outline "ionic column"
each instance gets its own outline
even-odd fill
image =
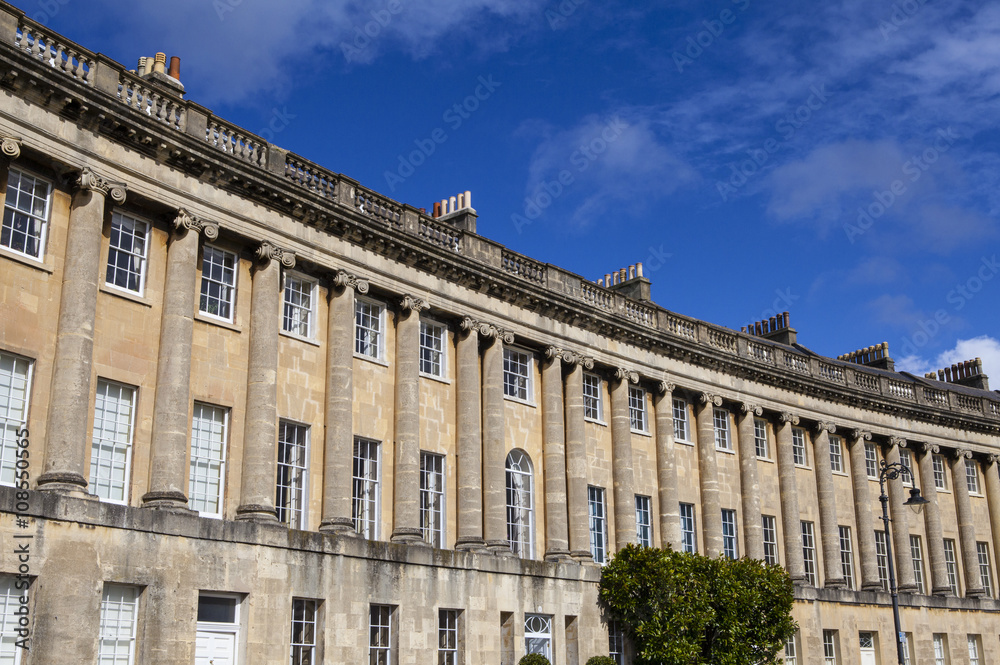
[[[829,436],[836,428],[832,424],[820,422],[816,424],[813,436],[815,469],[819,510],[821,543],[824,557],[824,586],[834,588],[846,586],[840,559],[839,532],[837,521],[836,499],[832,473]]]
[[[488,324],[480,324],[479,334],[488,343],[483,354],[483,378],[482,383],[483,405],[483,483],[485,539],[489,552],[500,555],[511,555],[506,525],[506,479],[505,406],[503,382],[503,345],[513,343],[513,334]]]
[[[295,264],[295,255],[272,245],[265,241],[257,248],[252,287],[249,348],[240,502],[235,519],[266,522],[277,521],[274,503],[274,493],[276,473],[277,409],[277,371],[281,292],[280,265],[291,269]]]
[[[930,443],[917,444],[924,454],[916,463],[919,467],[920,485],[924,491],[924,496],[929,502],[923,509],[927,539],[928,558],[931,576],[931,590],[934,595],[948,595],[951,591],[947,576],[947,572],[943,544],[943,537],[939,505],[934,477],[933,464],[933,455],[939,453],[939,447]]]
[[[565,387],[566,453],[566,480],[569,523],[569,544],[570,554],[573,559],[583,562],[592,560],[589,537],[589,513],[587,479],[588,461],[584,403],[583,396],[583,373],[585,369],[594,369],[594,359],[575,355],[573,364],[569,364]]]
[[[369,289],[368,282],[339,269],[332,277],[329,292],[325,414],[324,463],[322,515],[319,531],[356,536],[352,515],[354,438],[353,417],[353,372],[355,341],[355,291],[364,295]]]
[[[428,307],[426,301],[410,296],[404,296],[400,304],[396,332],[395,385],[394,420],[395,444],[393,531],[390,540],[394,542],[424,543],[420,526],[420,451],[419,428],[419,354],[420,312]]]
[[[764,560],[762,517],[760,505],[760,488],[757,470],[757,460],[755,438],[755,417],[762,415],[763,411],[760,406],[742,402],[738,414],[738,444],[740,463],[744,548],[747,557],[758,560]]]
[[[715,557],[721,554],[723,547],[721,509],[715,439],[714,414],[714,407],[723,405],[721,397],[702,392],[699,398],[696,415],[699,470],[703,530],[705,554],[710,557]]]
[[[797,496],[798,491],[793,451],[792,426],[798,424],[799,417],[788,413],[780,413],[777,420],[776,435],[777,450],[776,455],[779,478],[779,490],[786,570],[794,584],[804,584],[805,578],[801,528]]]
[[[100,263],[102,233],[105,216],[105,198],[109,196],[114,204],[123,204],[126,193],[126,184],[108,182],[86,166],[76,175],[69,219],[60,300],[60,306],[47,417],[45,454],[42,474],[37,479],[37,489],[85,495],[89,477],[90,443],[86,437],[88,423],[98,282],[102,272]]]
[[[861,590],[874,591],[883,590],[878,572],[876,548],[874,534],[875,528],[865,455],[865,442],[871,440],[871,432],[855,429],[850,432],[848,439],[856,523],[856,538],[858,548],[861,578]]]
[[[544,489],[546,536],[545,560],[569,560],[569,542],[567,518],[567,488],[562,366],[564,351],[552,346],[545,349],[542,372],[542,413],[543,423]],[[565,352],[566,357],[573,358],[572,352]]]
[[[654,400],[654,414],[656,426],[657,474],[659,493],[660,516],[659,514],[661,544],[664,548],[668,545],[679,551],[682,546],[679,518],[679,506],[673,421],[673,392],[675,385],[668,381],[661,381],[658,386],[657,396]]]
[[[195,302],[197,287],[197,265],[199,232],[212,241],[218,237],[218,225],[200,219],[181,208],[174,220],[174,231],[169,241],[158,352],[151,449],[149,490],[142,498],[143,507],[182,509],[187,507],[187,476],[189,464],[187,449],[189,432],[190,380]]]
[[[908,491],[902,485],[902,477],[894,480],[886,480],[890,503],[890,517],[893,524],[891,531],[896,566],[897,588],[900,593],[912,593],[917,590],[909,542],[909,528],[908,511],[904,504],[909,495]],[[906,440],[899,437],[889,437],[885,459],[887,464],[900,463],[899,448],[906,447]]]
[[[456,414],[458,503],[456,550],[486,551],[483,533],[482,432],[482,384],[480,376],[480,364],[478,324],[467,316],[461,323],[456,352],[458,401]]]
[[[951,467],[955,500],[966,585],[966,597],[981,597],[985,592],[981,583],[976,546],[976,536],[972,513],[967,481],[966,460],[972,459],[972,453],[968,450],[957,449],[953,452]]]
[[[987,499],[990,515],[994,560],[1000,562],[1000,474],[997,469],[1000,465],[1000,454],[989,454],[986,458],[984,469]]]
[[[615,546],[616,552],[629,544],[636,544],[637,540],[634,500],[634,480],[632,463],[631,434],[628,399],[629,383],[638,383],[638,373],[622,368],[617,368],[610,386],[612,449],[612,473],[613,479]]]

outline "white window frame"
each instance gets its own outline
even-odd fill
[[[292,598],[291,634],[290,643],[290,665],[299,665],[303,663],[313,663],[320,662],[318,640],[317,635],[323,630],[319,620],[321,601],[313,599],[299,598]]]
[[[934,654],[934,659],[935,665],[948,665],[948,650],[946,644],[946,635],[938,633],[937,634],[933,634],[932,639]]]
[[[737,521],[736,509],[721,509],[722,531],[722,537],[723,545],[722,554],[732,560],[739,559],[738,544]]]
[[[803,428],[793,427],[791,432],[792,436],[792,442],[793,460],[796,467],[808,468],[808,456],[806,442],[806,434]]]
[[[135,650],[141,588],[135,586],[105,583],[103,588],[100,609],[100,630],[98,644],[99,649],[97,661],[98,665],[132,665],[135,661]]]
[[[762,515],[762,537],[764,557],[765,563],[772,565],[779,565],[776,523],[776,516]]]
[[[911,665],[910,646],[912,639],[912,632],[904,632],[902,636],[903,660],[903,665]]]
[[[95,390],[95,402],[93,418],[91,452],[89,470],[89,483],[91,492],[109,503],[127,504],[129,497],[135,417],[138,388],[111,380],[98,378]],[[123,397],[128,392],[128,398]]]
[[[311,428],[307,425],[283,419],[279,420],[277,454],[278,454],[275,505],[279,521],[294,529],[307,529],[308,486],[310,441]]]
[[[149,222],[116,209],[112,214],[105,275],[105,284],[108,288],[141,296],[143,295],[148,267],[148,257],[152,226]],[[128,247],[121,245],[125,236],[121,230],[129,224],[133,227],[130,232],[132,241]],[[117,225],[119,245],[113,244]],[[119,279],[123,275],[126,285],[118,284]],[[135,245],[141,241],[141,246],[137,251]],[[128,285],[134,279],[134,288]],[[124,261],[126,265],[120,265]]]
[[[920,535],[909,534],[909,543],[911,559],[914,572],[914,581],[917,586],[916,592],[923,595],[925,592],[922,547]]]
[[[18,578],[11,574],[0,574],[0,662],[13,665],[17,665],[21,663],[22,648],[16,645],[17,641],[23,639],[18,632],[21,628],[17,612],[21,607],[21,598],[29,598],[28,583],[28,578]]]
[[[943,455],[939,454],[932,454],[932,467],[933,471],[935,488],[939,491],[947,491],[947,477],[945,460]]]
[[[354,441],[352,471],[352,519],[356,532],[368,540],[377,540],[380,534],[381,496],[381,442],[373,439],[355,436]]]
[[[645,389],[637,386],[628,386],[629,415],[630,429],[632,433],[643,434],[649,434],[649,424],[646,393]]]
[[[672,399],[672,410],[675,441],[691,444],[694,442],[691,439],[690,420],[688,410],[688,405],[685,399],[676,397]]]
[[[371,604],[369,611],[369,663],[385,663],[389,665],[395,665],[395,655],[393,647],[394,636],[392,628],[395,611],[395,606],[380,604]]]
[[[511,550],[514,555],[524,559],[534,559],[534,502],[534,489],[533,466],[529,456],[521,449],[514,449],[508,454],[505,464],[506,494],[507,536]]]
[[[798,661],[798,650],[797,646],[798,638],[798,631],[788,637],[785,643],[784,660],[785,665],[797,665]]]
[[[883,530],[876,529],[874,533],[875,539],[876,565],[880,583],[885,591],[889,591],[887,533]]]
[[[604,419],[603,396],[603,381],[599,375],[585,372],[582,378],[584,408],[585,420],[596,423],[605,424]]]
[[[840,525],[838,529],[839,548],[842,572],[847,588],[853,590],[855,586],[853,549],[851,537],[851,527]]]
[[[385,362],[386,326],[386,308],[384,304],[372,299],[355,296],[355,318],[354,357],[381,362]]]
[[[715,443],[716,449],[725,451],[732,452],[732,445],[730,432],[729,411],[723,408],[713,407],[713,423]]]
[[[682,550],[686,552],[697,553],[697,538],[695,516],[695,504],[680,502],[679,507],[679,513],[680,527],[682,539]]]
[[[446,464],[445,456],[420,450],[420,526],[423,539],[435,548],[441,549],[445,548],[446,525],[445,492]]]
[[[943,542],[943,548],[945,560],[947,577],[950,588],[954,596],[960,596],[960,580],[958,571],[955,544],[955,539],[945,538]]]
[[[0,485],[16,486],[18,479],[27,480],[28,472],[24,469],[17,469],[17,462],[23,455],[19,452],[26,449],[18,445],[19,433],[27,429],[27,423],[33,373],[33,361],[18,355],[0,351],[0,392],[4,397],[4,401],[0,403]]]
[[[285,270],[283,275],[282,296],[282,315],[281,332],[289,336],[307,340],[312,340],[316,338],[318,317],[317,308],[318,280],[297,271]]]
[[[221,518],[223,513],[225,490],[227,445],[229,425],[229,408],[195,401],[192,417],[191,452],[189,475],[189,506],[203,517]],[[217,496],[213,497],[206,493],[197,493],[205,499],[196,501],[195,484],[203,479],[210,482],[213,478],[217,478],[218,486]],[[209,498],[216,502],[215,510],[208,510],[210,503]],[[205,413],[212,414],[212,419],[204,418]],[[215,415],[221,415],[221,420],[216,420]],[[199,421],[203,426],[195,428]]]
[[[624,628],[620,622],[611,619],[608,623],[609,647],[609,656],[614,661],[616,665],[626,665],[626,648]]]
[[[459,665],[459,650],[461,610],[441,608],[439,612],[438,631],[438,665]]]
[[[984,592],[987,597],[993,597],[993,579],[990,561],[989,542],[976,542],[976,549],[979,568],[980,579]]]
[[[914,469],[911,452],[907,449],[900,449],[899,452],[900,458],[900,462],[910,473],[900,473],[900,480],[903,486],[908,487],[913,487],[915,479]]]
[[[767,436],[767,424],[765,420],[761,418],[754,418],[754,430],[755,452],[757,459],[770,460],[770,448]]]
[[[981,655],[980,636],[973,634],[967,634],[967,644],[969,660],[969,665],[982,665]]]
[[[639,546],[653,547],[652,503],[650,496],[642,495],[634,495],[635,502],[637,533],[637,542]]]
[[[50,222],[52,195],[52,185],[50,181],[23,170],[11,167],[8,172],[7,185],[0,238],[6,232],[8,242],[0,245],[7,251],[39,261],[43,261],[45,252]],[[20,225],[33,223],[40,226],[37,237],[32,236],[36,244],[37,253],[33,254],[23,249],[17,249],[12,241],[15,224],[14,215],[21,215]],[[18,207],[22,194],[32,200],[44,198],[44,212],[40,213],[34,210],[34,205],[29,205],[30,211],[24,210]],[[33,180],[30,192],[20,189],[20,184],[25,179]],[[39,184],[45,185],[44,197],[35,196],[34,187]],[[24,248],[28,245],[28,232],[20,230],[17,232],[24,235]],[[11,193],[12,187],[18,195],[17,202],[12,201]],[[12,185],[13,176],[17,177],[18,185]]]
[[[422,318],[420,322],[419,345],[419,371],[422,376],[440,380],[446,379],[448,368],[448,327],[437,321],[430,319]]]
[[[234,665],[241,662],[240,656],[242,648],[241,642],[243,630],[242,622],[243,616],[242,597],[237,594],[200,592],[199,597],[199,605],[202,598],[217,598],[235,601],[234,620],[230,622],[197,621],[196,630],[196,653],[198,639],[205,634],[233,635],[233,661]]]
[[[872,442],[865,442],[864,447],[866,475],[870,480],[878,480],[878,453],[876,444]]]
[[[604,487],[588,486],[588,500],[590,547],[592,557],[595,563],[604,566],[608,561],[608,540],[606,491]]]
[[[533,379],[534,371],[534,354],[526,349],[518,347],[504,347],[503,352],[503,385],[505,399],[533,405],[534,401]]]
[[[832,473],[844,473],[842,439],[836,435],[830,435],[829,438],[830,451],[831,469]]]
[[[814,529],[813,522],[802,520],[800,524],[803,556],[804,572],[807,582],[813,587],[818,586],[816,553]]]
[[[551,663],[553,648],[553,643],[552,615],[536,614],[530,614],[526,613],[524,623],[525,654],[538,653],[546,657]]]
[[[823,630],[823,649],[824,665],[838,665],[839,661],[838,654],[838,631],[834,630]]]
[[[970,495],[980,495],[980,486],[977,460],[972,459],[968,459],[965,464],[966,468],[966,480],[968,491]]]
[[[231,323],[235,320],[236,295],[240,262],[238,254],[207,243],[202,248],[202,261],[199,300],[199,313],[209,318]],[[206,268],[219,266],[219,277],[213,276],[210,269],[206,275]],[[224,308],[228,308],[228,316],[224,316],[218,313]],[[217,304],[217,313],[211,311],[213,304]],[[226,266],[228,258],[233,263],[231,268]],[[231,275],[231,284],[225,280]]]

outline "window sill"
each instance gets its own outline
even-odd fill
[[[446,377],[438,376],[431,374],[421,372],[419,375],[420,377],[440,383],[450,385],[452,381]]]
[[[716,447],[716,452],[718,452],[727,454],[731,455],[735,455],[735,451],[731,449]]]
[[[194,320],[197,321],[227,329],[238,333],[242,333],[242,329],[234,324],[225,320],[208,316],[201,312],[197,312],[194,317]]]
[[[774,460],[770,458],[766,457],[757,456],[756,458],[758,461],[770,463],[774,464]]]
[[[834,475],[844,477],[849,477],[849,475],[847,472],[839,471],[832,471],[831,473]]]
[[[647,431],[632,429],[630,429],[630,432],[635,435],[638,435],[648,437],[652,437],[652,436],[651,432]]]
[[[0,246],[0,255],[33,268],[52,274],[54,271],[53,267],[42,260],[11,250],[8,248]]]
[[[585,422],[591,423],[597,425],[606,427],[608,425],[605,421],[597,419],[587,418],[585,416]]]
[[[678,444],[693,447],[695,446],[695,442],[688,440],[682,439],[678,439],[674,439],[675,444]]]
[[[389,366],[388,362],[382,358],[378,358],[362,354],[356,352],[353,354],[354,358],[362,360],[378,365],[385,367]]]
[[[935,488],[937,493],[940,493],[951,494],[950,490],[946,488]]]
[[[812,467],[807,465],[801,464],[794,464],[795,468],[805,470],[811,471]]]
[[[534,408],[536,407],[536,404],[532,401],[527,400],[511,396],[504,395],[504,400],[513,402]]]
[[[99,288],[100,292],[104,293],[125,299],[147,307],[152,307],[152,303],[149,302],[147,298],[133,292],[113,287],[103,283]]]
[[[279,334],[284,337],[318,347],[322,344],[317,340],[292,333],[283,330],[279,330]]]

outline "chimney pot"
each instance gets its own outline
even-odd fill
[[[466,207],[465,203],[464,194],[460,192],[457,196],[457,210],[461,210]]]
[[[180,80],[180,58],[176,56],[171,56],[170,61],[168,75],[175,79]]]
[[[607,287],[612,285],[612,278],[610,272],[609,274],[605,274],[604,279],[604,283]]]
[[[451,196],[448,200],[449,209],[448,212],[451,213],[457,211],[456,204],[456,196]]]
[[[636,276],[636,269],[635,265],[630,265],[628,268],[628,279],[630,280],[635,278]]]
[[[159,52],[155,54],[153,71],[159,73],[165,73],[166,54]]]
[[[441,202],[436,201],[433,205],[433,209],[432,216],[433,218],[437,218],[441,216]]]
[[[465,207],[470,208],[472,208],[471,199],[471,192],[470,190],[466,190],[464,194],[465,206]]]
[[[643,277],[643,264],[640,262],[636,264],[637,276],[639,277]]]

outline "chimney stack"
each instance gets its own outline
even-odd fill
[[[837,357],[843,361],[890,371],[895,371],[894,366],[894,360],[889,356],[888,343],[883,341],[883,343],[854,351]]]
[[[791,328],[789,312],[779,314],[750,324],[741,328],[742,332],[774,341],[782,344],[793,345],[797,343],[797,331]]]
[[[471,192],[467,190],[456,195],[435,202],[433,206],[433,218],[445,221],[462,230],[476,234],[476,223],[478,215],[471,205]]]
[[[925,378],[934,379],[944,382],[982,390],[989,391],[988,376],[982,372],[982,362],[979,357],[972,360],[967,360],[938,370],[936,375],[932,372],[925,375]]]
[[[651,281],[643,275],[642,263],[636,263],[605,274],[603,285],[616,291],[627,297],[641,301],[651,302]]]

